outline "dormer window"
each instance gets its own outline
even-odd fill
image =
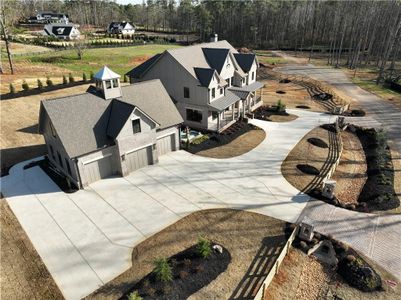
[[[212,99],[215,98],[215,88],[212,88]]]
[[[136,134],[141,132],[140,119],[135,119],[131,121],[133,122],[132,123],[133,133]]]
[[[254,80],[254,79],[255,75],[254,77],[255,73],[256,72],[252,72],[252,80]]]
[[[220,90],[220,95],[222,95],[224,90],[223,89],[222,87]]]

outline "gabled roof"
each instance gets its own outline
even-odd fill
[[[99,93],[94,92],[94,88],[89,88],[87,92],[82,94],[51,100],[46,100],[41,102],[39,126],[39,132],[43,133],[46,119],[49,118],[53,125],[67,153],[71,158],[83,155],[113,144],[116,137],[134,109],[138,109],[145,114],[148,118],[156,123],[161,129],[177,125],[183,122],[182,118],[171,99],[165,90],[160,80],[152,80],[122,87],[122,97],[118,99],[106,100],[101,97]]]
[[[224,65],[229,52],[229,49],[223,48],[202,48],[205,57],[209,65],[219,73],[221,72],[222,68]]]
[[[241,99],[240,98],[240,97],[228,90],[226,90],[226,92],[225,96],[217,99],[211,102],[209,105],[210,108],[219,111],[221,111],[225,109],[231,105]]]
[[[251,53],[235,53],[234,56],[236,60],[240,66],[243,71],[247,73],[249,72],[256,57],[255,54]]]
[[[121,77],[120,75],[114,72],[106,66],[105,66],[97,72],[94,76],[95,79],[103,80],[116,79]]]
[[[158,60],[162,55],[162,53],[159,53],[150,58],[143,63],[139,65],[127,73],[125,74],[127,75],[134,78],[140,78],[140,76]]]

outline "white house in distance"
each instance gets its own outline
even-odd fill
[[[179,149],[179,127],[183,121],[181,117],[168,94],[159,80],[153,80],[120,87],[120,76],[104,66],[94,77],[96,85],[90,87],[85,93],[41,102],[39,121],[39,132],[43,134],[47,148],[49,161],[55,167],[78,187],[82,188],[95,181],[113,175],[125,176],[131,172],[144,166],[156,163],[161,155]]]
[[[68,40],[75,39],[79,39],[80,37],[80,32],[78,29],[78,25],[74,24],[52,23],[44,25],[43,34],[44,36],[48,36],[55,37],[59,39],[64,39]]]
[[[205,130],[221,132],[239,119],[262,105],[261,94],[262,83],[256,81],[256,73],[258,66],[257,57],[253,54],[238,53],[227,41],[223,40],[170,50],[154,56],[127,73],[131,82],[136,82],[159,78],[163,84],[176,105],[187,126]]]
[[[115,34],[132,35],[135,33],[135,25],[131,25],[130,23],[126,22],[111,22],[107,28],[107,33],[111,34]]]
[[[30,17],[27,22],[34,23],[69,23],[69,17],[67,14],[54,12],[55,11],[41,11],[37,12],[36,16]]]

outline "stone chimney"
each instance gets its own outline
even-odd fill
[[[102,92],[104,99],[109,100],[107,99],[117,98],[122,96],[122,93],[120,83],[120,75],[114,72],[106,66],[105,66],[94,75],[94,79],[96,84],[96,88],[97,90]]]

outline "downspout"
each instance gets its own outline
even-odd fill
[[[79,188],[81,189],[83,188],[81,176],[78,165],[78,159],[76,158],[72,159],[74,160],[76,169],[77,171],[79,184]]]

